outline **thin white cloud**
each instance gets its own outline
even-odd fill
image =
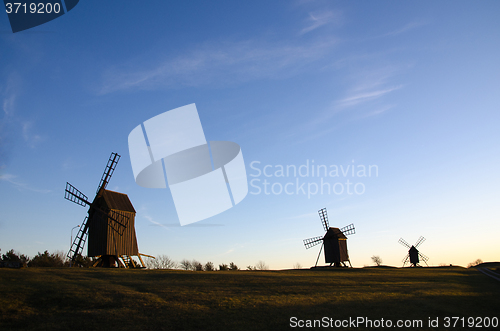
[[[357,105],[357,104],[373,100],[381,97],[386,94],[401,88],[403,86],[398,86],[385,89],[369,91],[354,94],[347,97],[343,99],[338,101],[337,104],[342,107],[345,107]]]
[[[158,222],[154,221],[152,217],[147,215],[142,215],[142,217],[143,217],[148,220],[148,221],[156,226],[157,226],[164,227],[162,228],[168,229],[168,227]]]
[[[4,84],[0,86],[0,93],[2,100],[2,109],[6,117],[12,116],[14,112],[15,104],[17,98],[19,94],[20,77],[17,73],[13,72],[7,78]]]
[[[173,87],[227,84],[263,78],[275,78],[288,76],[302,70],[309,64],[321,58],[331,50],[336,43],[335,38],[329,37],[328,38],[306,43],[282,43],[258,42],[253,40],[229,43],[223,43],[200,46],[184,55],[157,61],[157,63],[149,68],[145,68],[137,65],[137,61],[130,65],[110,68],[105,72],[99,93],[104,94],[122,90],[135,89],[145,89],[149,90]],[[143,62],[152,63],[148,60]]]
[[[402,88],[404,85],[394,85],[394,77],[406,68],[390,65],[371,69],[359,71],[352,75],[351,75],[350,79],[352,82],[350,87],[347,91],[346,96],[335,102],[335,107],[342,108],[355,106],[381,98],[392,92]]]
[[[41,142],[43,141],[43,139],[40,135],[32,133],[33,129],[33,122],[26,122],[22,123],[22,134],[25,141],[28,145],[29,147],[34,148]]]
[[[378,37],[395,36],[396,36],[407,32],[419,27],[423,26],[427,24],[427,22],[419,21],[414,21],[416,22],[411,22],[406,24],[403,26],[384,34]]]
[[[354,121],[376,116],[381,114],[396,106],[393,104],[387,104],[387,96],[394,91],[401,89],[403,85],[393,86],[394,77],[405,69],[394,66],[386,66],[368,70],[360,71],[351,75],[347,80],[351,81],[344,97],[333,101],[329,107],[319,112],[306,123],[301,123],[299,128],[295,127],[290,131],[289,138],[293,137],[300,136],[296,143],[302,143],[306,141],[314,140],[342,127],[348,123]],[[339,117],[342,121],[332,121],[332,118],[348,111],[353,115],[346,117]]]
[[[18,190],[22,191],[26,190],[35,192],[40,193],[44,193],[44,194],[52,192],[51,190],[47,190],[34,188],[27,184],[14,180],[18,177],[17,176],[10,174],[2,174],[4,175],[0,175],[0,181],[4,181],[9,183],[16,187]]]
[[[312,213],[308,213],[294,216],[282,218],[279,220],[285,220],[302,219],[314,217],[318,215],[317,212],[310,212]]]
[[[358,119],[367,118],[380,115],[384,113],[393,108],[394,108],[394,105],[385,105],[385,106],[378,108],[369,112],[358,117]]]
[[[322,11],[324,12],[309,13],[309,17],[307,20],[307,26],[302,29],[299,33],[299,35],[303,35],[308,33],[332,22],[339,19],[338,16],[334,12],[330,11]]]
[[[5,97],[3,100],[2,108],[6,116],[12,115],[14,107],[15,103],[17,97],[16,94],[12,94],[10,95]]]

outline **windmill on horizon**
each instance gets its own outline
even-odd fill
[[[424,263],[428,266],[427,262],[429,258],[418,251],[420,250],[416,249],[426,240],[422,235],[417,241],[415,244],[410,246],[403,238],[400,238],[398,242],[402,245],[408,248],[409,250],[407,255],[403,261],[403,268],[409,259],[411,267],[415,267],[419,266],[419,265],[420,260],[424,261]]]
[[[109,159],[97,189],[95,198],[90,202],[87,196],[67,182],[65,192],[65,199],[82,206],[89,206],[88,214],[83,221],[67,255],[73,263],[81,254],[88,237],[88,256],[99,258],[92,266],[111,267],[121,267],[128,268],[145,267],[141,255],[148,256],[139,253],[134,225],[136,212],[127,195],[122,193],[105,190],[120,158],[117,153],[112,153]],[[131,256],[137,256],[142,266],[133,260]]]
[[[322,250],[324,249],[325,263],[330,263],[330,266],[340,267],[341,266],[347,267],[346,261],[352,267],[349,257],[347,247],[347,235],[355,234],[355,228],[353,224],[348,225],[340,229],[338,228],[330,227],[329,224],[326,208],[324,208],[318,211],[323,227],[326,232],[324,236],[315,237],[303,240],[306,250],[321,243],[322,244],[315,266],[316,267]]]

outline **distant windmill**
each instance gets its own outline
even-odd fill
[[[339,228],[329,227],[328,218],[326,208],[324,208],[318,211],[321,220],[326,233],[324,236],[320,236],[303,240],[306,249],[308,249],[322,243],[322,245],[315,266],[316,267],[322,250],[324,249],[325,263],[330,263],[330,267],[333,263],[334,267],[347,266],[345,262],[348,262],[352,266],[349,259],[347,247],[347,235],[355,234],[355,228],[353,224],[351,224],[340,229]]]
[[[421,260],[425,262],[428,267],[427,262],[429,258],[419,252],[418,247],[426,240],[422,235],[418,240],[415,245],[410,246],[403,238],[400,238],[398,242],[409,249],[408,253],[404,260],[403,261],[403,268],[409,259],[410,262],[410,266],[413,267],[419,266],[420,259]]]
[[[85,195],[69,183],[66,183],[65,198],[81,206],[89,206],[88,215],[84,220],[67,255],[73,262],[82,252],[88,235],[88,257],[99,257],[94,266],[113,267],[118,263],[120,267],[138,267],[131,256],[137,256],[144,267],[144,263],[138,251],[134,222],[136,212],[127,195],[107,190],[106,188],[120,158],[118,154],[112,153],[109,159],[96,192],[95,197],[91,203]]]

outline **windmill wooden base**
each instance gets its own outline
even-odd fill
[[[122,268],[146,268],[145,264],[141,256],[141,255],[153,258],[155,257],[149,255],[143,254],[136,255],[140,261],[138,264],[131,256],[125,255],[115,256],[117,255],[109,255],[97,256],[97,260],[93,263],[92,267],[117,268],[115,267]]]

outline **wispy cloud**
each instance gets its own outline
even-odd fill
[[[394,91],[401,89],[404,85],[400,84],[396,85],[394,82],[395,76],[401,73],[404,68],[399,66],[390,65],[378,67],[368,70],[361,70],[351,75],[352,76],[348,79],[351,80],[350,86],[347,90],[345,96],[338,100],[333,104],[340,110],[347,107],[357,106],[361,104],[367,104],[372,101],[380,99]]]
[[[306,219],[314,217],[318,215],[317,212],[312,212],[310,213],[309,213],[293,216],[281,218],[280,220],[287,220],[302,219]]]
[[[405,69],[393,66],[385,66],[369,70],[365,70],[352,74],[347,79],[349,87],[346,90],[343,97],[333,100],[331,104],[322,111],[318,112],[315,116],[310,118],[308,122],[300,124],[300,127],[295,127],[291,132],[289,136],[300,136],[298,143],[317,139],[338,129],[350,122],[380,115],[396,106],[392,103],[388,104],[388,97],[391,93],[404,87],[404,85],[394,85],[394,77]],[[348,114],[348,116],[339,116],[342,114]],[[334,117],[338,120],[332,121]]]
[[[294,42],[280,43],[266,42],[250,40],[237,42],[214,43],[207,45],[201,45],[181,56],[159,60],[149,68],[134,64],[118,66],[109,69],[105,72],[99,93],[104,94],[122,90],[135,89],[144,89],[148,90],[184,86],[198,86],[220,84],[227,84],[263,78],[275,78],[288,76],[305,69],[310,63],[321,58],[331,50],[337,42],[334,38],[329,37],[305,43]],[[150,63],[155,61],[144,61]]]
[[[398,86],[385,89],[378,90],[368,91],[363,92],[354,94],[347,97],[338,101],[337,100],[337,105],[343,107],[353,106],[358,104],[376,99],[381,97],[391,92],[401,88],[403,86]]]
[[[9,95],[5,97],[4,97],[3,101],[2,108],[6,116],[12,115],[17,95],[13,93]]]
[[[0,86],[0,95],[2,99],[2,109],[6,117],[10,117],[14,114],[15,106],[15,102],[19,95],[20,77],[17,73],[13,72],[7,78],[4,84]]]
[[[4,175],[0,175],[0,181],[4,181],[9,183],[13,185],[14,187],[20,191],[22,191],[26,190],[35,192],[40,193],[44,193],[44,194],[52,192],[51,190],[47,190],[35,188],[25,183],[16,180],[17,176],[10,174],[2,174]]]
[[[31,122],[23,122],[22,125],[22,134],[25,141],[28,145],[29,147],[34,148],[41,142],[43,141],[43,140],[42,136],[33,133],[33,122],[29,121]]]
[[[154,221],[152,217],[147,215],[142,215],[142,217],[143,217],[149,221],[153,225],[168,229],[168,227],[158,222]]]
[[[6,79],[4,84],[0,84],[0,103],[3,112],[0,112],[0,170],[6,167],[11,153],[11,147],[9,143],[9,133],[11,129],[13,121],[16,101],[19,94],[20,76],[16,73],[11,73]]]
[[[422,21],[413,21],[415,22],[410,22],[401,27],[395,29],[391,31],[380,36],[378,37],[395,36],[400,35],[407,32],[417,28],[425,25],[429,23]]]
[[[386,105],[382,107],[381,107],[359,116],[357,119],[360,119],[367,118],[380,115],[395,107],[394,105]]]
[[[332,11],[323,11],[321,12],[309,13],[309,16],[307,20],[307,26],[302,29],[299,33],[299,35],[303,35],[308,33],[332,22],[339,22],[339,14]]]

